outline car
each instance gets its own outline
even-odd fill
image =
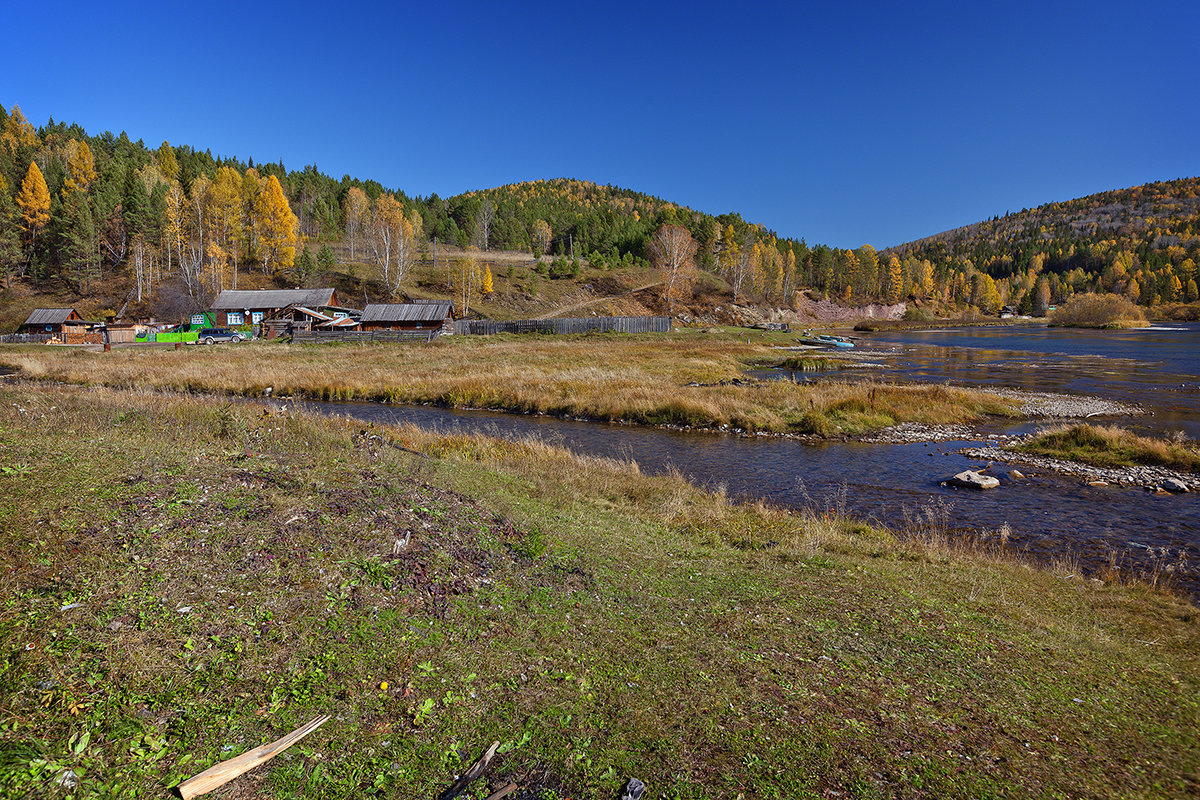
[[[197,341],[204,344],[214,344],[220,342],[238,343],[244,341],[245,338],[243,334],[237,331],[226,328],[203,328],[199,331]]]

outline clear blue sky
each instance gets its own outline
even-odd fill
[[[1200,174],[1200,2],[900,3],[365,3],[367,2],[109,3],[9,3],[0,75],[0,104],[19,104],[36,126],[54,119],[79,123],[92,133],[123,131],[154,146],[164,140],[297,169],[314,162],[325,173],[370,178],[412,194],[451,194],[523,180],[566,176],[630,187],[713,213],[736,211],[785,235],[843,247],[891,245],[1027,206],[1150,181]]]

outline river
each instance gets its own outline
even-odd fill
[[[643,470],[654,474],[674,467],[699,486],[723,486],[735,498],[764,500],[782,507],[844,511],[900,531],[930,517],[955,535],[1005,537],[1009,547],[1046,562],[1067,556],[1077,560],[1085,571],[1097,571],[1113,560],[1135,570],[1170,574],[1184,592],[1200,598],[1200,494],[1156,495],[1125,487],[1088,487],[1077,478],[1037,472],[1020,481],[1005,481],[1007,466],[998,463],[990,471],[1002,479],[1002,488],[982,493],[941,486],[945,477],[980,463],[956,452],[983,441],[905,444],[809,443],[788,439],[674,431],[563,420],[550,417],[357,403],[306,403],[312,409],[386,424],[405,423],[442,431],[478,432],[507,437],[537,436],[582,454],[635,460]],[[1117,421],[1160,434],[1180,431],[1200,439],[1200,356],[1195,351],[1200,324],[1135,331],[1075,331],[1018,326],[860,335],[855,357],[883,366],[831,375],[826,379],[875,378],[1003,386],[1104,396],[1144,406],[1150,415]],[[1028,430],[1034,423],[1022,423],[1009,429]]]

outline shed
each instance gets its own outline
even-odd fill
[[[439,330],[443,333],[453,333],[453,303],[449,301],[432,300],[390,304],[371,304],[367,305],[360,320],[362,331],[390,330],[397,331],[422,331]]]
[[[22,325],[20,332],[30,334],[63,334],[63,324],[70,322],[83,322],[83,319],[74,308],[36,308]]]
[[[283,310],[293,306],[298,306],[316,310],[338,306],[335,288],[318,288],[314,289],[275,290],[223,290],[211,306],[216,325],[235,327],[250,324],[258,324],[275,317]]]

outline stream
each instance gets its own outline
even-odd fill
[[[734,498],[765,501],[785,508],[843,512],[899,530],[930,521],[953,535],[1004,538],[1008,547],[1046,563],[1062,557],[1075,558],[1086,573],[1115,562],[1137,571],[1167,575],[1187,594],[1200,598],[1200,493],[1158,496],[1125,486],[1089,487],[1076,478],[1022,468],[1025,480],[1006,481],[1007,465],[996,463],[989,472],[1003,481],[1000,489],[978,493],[941,486],[943,479],[981,462],[958,454],[962,448],[986,444],[986,439],[911,444],[809,443],[792,439],[678,431],[489,412],[360,403],[303,403],[304,408],[384,424],[408,423],[436,431],[478,433],[511,438],[534,436],[581,454],[635,460],[643,471],[656,474],[674,468],[694,483],[711,488],[722,486]],[[859,337],[854,357],[880,366],[815,376],[818,381],[863,379],[945,382],[973,386],[994,385],[1108,397],[1143,406],[1150,414],[1126,419],[1103,419],[1161,435],[1177,431],[1200,438],[1200,359],[1195,350],[1200,324],[1136,331],[1075,331],[1022,327],[866,334]],[[1002,429],[1010,432],[1032,430],[1046,422],[1024,422]]]

